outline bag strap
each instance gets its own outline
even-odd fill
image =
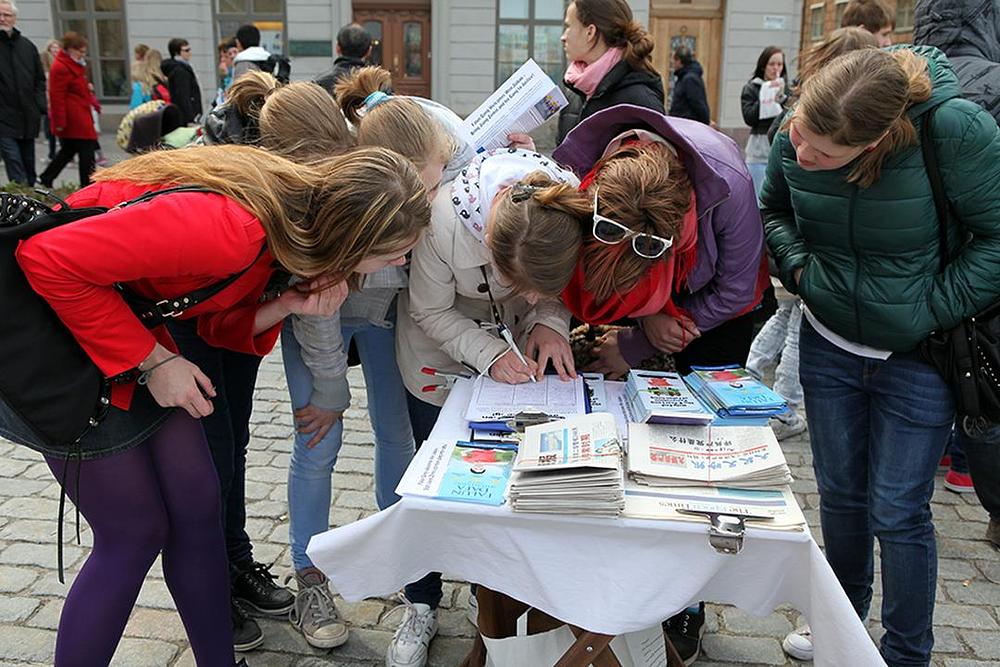
[[[933,141],[932,123],[937,106],[933,108],[924,115],[921,130],[921,148],[926,169],[931,188],[938,221],[940,266],[940,270],[944,272],[949,260],[947,225],[949,220],[947,199]]]

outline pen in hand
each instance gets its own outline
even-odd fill
[[[523,354],[515,343],[513,336],[510,331],[506,326],[500,326],[499,331],[500,335],[514,353],[520,362],[526,367],[528,367],[527,361]],[[531,382],[534,383],[537,381],[532,372],[529,376]]]

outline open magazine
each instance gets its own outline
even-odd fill
[[[507,136],[512,133],[529,133],[537,128],[567,105],[568,101],[561,90],[534,60],[529,59],[473,112],[464,120],[463,128],[478,152],[508,146]]]

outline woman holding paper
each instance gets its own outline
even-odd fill
[[[750,134],[745,149],[746,164],[754,183],[755,192],[759,195],[766,169],[770,148],[768,133],[774,119],[783,113],[782,105],[789,96],[786,66],[783,52],[777,46],[768,46],[760,54],[752,78],[743,88],[741,95],[742,114],[745,122],[750,128]]]

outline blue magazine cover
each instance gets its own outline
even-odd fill
[[[703,400],[721,416],[731,416],[754,415],[758,416],[779,414],[787,410],[787,403],[785,399],[757,380],[744,368],[737,366],[723,367],[692,367],[692,372],[687,381]]]

